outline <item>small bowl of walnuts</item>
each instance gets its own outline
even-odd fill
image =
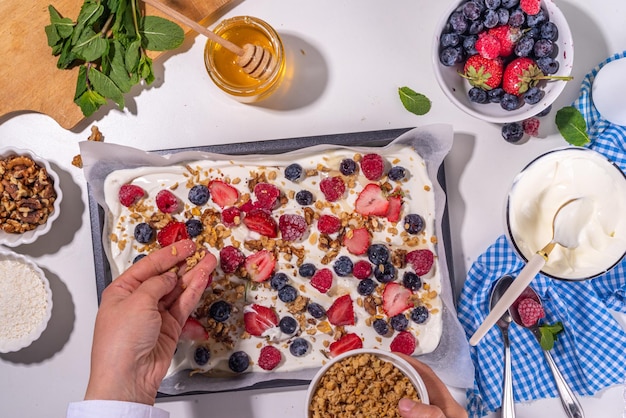
[[[312,380],[308,388],[305,406],[305,416],[309,418],[319,418],[331,416],[380,416],[399,417],[398,404],[403,397],[427,404],[429,402],[427,390],[422,379],[415,369],[405,360],[394,353],[376,349],[357,349],[345,352],[335,357],[321,368]]]
[[[0,149],[0,244],[12,247],[33,242],[40,236],[48,232],[54,220],[59,216],[62,197],[58,176],[51,168],[49,163],[29,150],[8,147]]]

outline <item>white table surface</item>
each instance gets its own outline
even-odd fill
[[[0,354],[0,415],[4,417],[63,417],[68,402],[82,399],[88,375],[91,340],[97,303],[87,190],[84,174],[70,163],[78,151],[78,142],[88,137],[91,125],[98,125],[108,143],[126,144],[147,150],[409,127],[437,123],[452,123],[456,139],[445,164],[448,186],[455,277],[460,286],[471,263],[503,232],[502,217],[504,199],[511,180],[526,163],[544,151],[565,145],[550,117],[542,120],[542,136],[521,145],[510,145],[501,138],[499,126],[479,121],[463,113],[445,98],[435,80],[431,62],[431,43],[436,23],[451,1],[396,0],[391,2],[368,0],[314,1],[295,0],[285,1],[237,1],[217,18],[248,14],[267,20],[283,37],[292,71],[291,86],[281,99],[255,105],[243,105],[225,96],[211,83],[203,65],[204,38],[190,36],[180,50],[156,64],[157,79],[153,86],[135,90],[127,98],[129,108],[122,112],[108,107],[69,132],[44,115],[26,113],[0,118],[0,144],[29,148],[51,161],[59,173],[64,196],[60,216],[51,232],[34,244],[17,247],[15,251],[32,256],[48,275],[53,292],[54,307],[51,322],[38,342],[16,353]],[[576,98],[582,76],[609,55],[626,49],[626,4],[622,0],[556,1],[571,24],[575,47],[574,81],[569,83],[554,108],[570,104]],[[282,390],[260,390],[181,397],[157,403],[176,417],[301,417],[305,387]],[[624,411],[623,389],[617,386],[581,400],[588,417],[619,417]],[[398,98],[397,89],[405,85],[428,96],[433,102],[432,111],[420,118],[404,110]],[[558,400],[550,399],[517,406],[518,417],[565,416]],[[454,395],[463,402],[464,392],[453,388]]]

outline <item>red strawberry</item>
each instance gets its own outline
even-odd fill
[[[265,331],[278,325],[279,321],[278,315],[276,313],[273,309],[257,304],[252,304],[244,308],[244,320],[245,330],[250,334],[254,336],[261,336]]]
[[[312,286],[322,293],[326,293],[332,286],[333,280],[333,275],[329,268],[324,268],[316,271],[312,277],[310,281],[311,286]]]
[[[433,265],[434,261],[434,254],[428,249],[418,249],[407,253],[405,256],[405,261],[411,264],[416,274],[420,276],[427,274],[431,269]]]
[[[510,56],[513,52],[516,44],[519,40],[523,34],[523,33],[519,28],[515,28],[508,25],[504,25],[489,29],[488,33],[493,36],[499,41],[500,45],[500,57],[506,57]]]
[[[344,195],[346,187],[344,182],[342,178],[338,176],[333,177],[328,177],[321,180],[320,185],[320,189],[324,195],[327,201],[334,202],[340,199]]]
[[[249,213],[252,209],[255,209],[255,207],[254,203],[250,200],[247,201],[239,206],[240,211],[245,213]]]
[[[390,350],[393,352],[397,352],[402,353],[408,355],[412,355],[418,343],[412,333],[406,331],[402,331],[393,339],[390,345]]]
[[[237,189],[226,183],[220,180],[213,180],[209,182],[208,186],[212,200],[219,206],[222,208],[229,206],[233,206],[239,198],[239,193]]]
[[[258,183],[254,188],[253,192],[256,197],[257,201],[255,206],[261,208],[271,210],[275,209],[278,199],[280,195],[280,190],[275,186],[271,184],[267,183]]]
[[[523,128],[524,132],[525,133],[530,136],[537,137],[538,137],[539,133],[538,131],[539,129],[540,123],[539,119],[535,117],[530,117],[532,118],[525,119],[522,123]]]
[[[335,357],[345,352],[352,350],[363,348],[363,343],[361,339],[357,334],[353,333],[349,333],[344,335],[338,340],[330,344],[329,348],[329,352],[331,357]]]
[[[119,201],[122,205],[128,207],[132,206],[135,203],[141,198],[144,197],[145,193],[144,189],[136,185],[129,184],[125,184],[120,187],[118,194]]]
[[[208,333],[202,324],[195,318],[189,317],[183,327],[180,336],[180,340],[191,341],[203,341],[208,339]]]
[[[386,216],[389,205],[389,202],[385,196],[381,188],[378,184],[370,183],[361,191],[355,202],[355,209],[357,213],[367,216],[373,215],[378,216]]]
[[[387,220],[391,222],[397,222],[400,220],[400,216],[403,202],[401,196],[396,195],[388,197],[389,205],[386,215]]]
[[[479,55],[487,59],[493,60],[499,57],[501,52],[501,46],[499,40],[493,35],[486,32],[480,33],[476,42],[475,47]]]
[[[276,222],[269,211],[262,209],[254,208],[244,217],[243,222],[249,229],[270,238],[276,238],[278,235],[277,227],[278,227]]]
[[[526,92],[530,87],[534,86],[541,80],[572,80],[571,76],[545,76],[533,59],[526,57],[519,57],[510,62],[505,68],[503,76],[502,88],[509,94],[520,95]]]
[[[324,234],[332,234],[338,232],[340,229],[342,224],[340,219],[332,215],[325,214],[320,216],[317,223],[317,227],[320,232]]]
[[[385,163],[381,155],[373,153],[362,156],[360,163],[361,170],[367,179],[372,181],[376,181],[380,179],[383,175],[385,170]]]
[[[343,244],[351,254],[358,255],[364,254],[367,250],[370,245],[370,235],[366,227],[350,230],[345,234]]]
[[[536,324],[540,319],[545,317],[545,313],[543,308],[540,303],[535,300],[531,298],[526,298],[521,300],[517,306],[518,312],[523,325],[528,327]]]
[[[263,249],[246,257],[244,264],[249,277],[252,281],[259,282],[263,282],[270,278],[275,268],[276,260],[273,253],[267,250]]]
[[[221,214],[221,220],[224,225],[231,228],[240,224],[241,222],[241,212],[239,208],[233,206],[223,210]]]
[[[233,246],[224,246],[220,251],[220,265],[223,271],[228,274],[236,272],[241,265],[243,265],[245,258],[244,254],[237,248]]]
[[[171,221],[157,233],[157,240],[161,247],[165,247],[173,243],[184,239],[188,239],[189,237],[185,223],[176,221]]]
[[[392,317],[401,313],[414,305],[409,301],[412,292],[408,289],[395,282],[386,283],[382,296],[383,302],[383,309],[387,315],[387,316]]]
[[[282,359],[282,354],[280,350],[273,346],[264,346],[261,350],[257,364],[263,369],[268,371],[272,370],[278,366]]]
[[[352,300],[349,294],[347,294],[336,299],[326,313],[328,319],[330,323],[336,326],[347,325],[354,325],[355,323],[353,304]]]
[[[503,66],[501,59],[491,59],[485,58],[480,55],[473,55],[467,59],[464,68],[464,73],[460,75],[467,79],[472,86],[486,90],[490,90],[499,86],[502,80]]]
[[[359,260],[354,264],[352,273],[354,277],[361,280],[370,277],[372,270],[372,265],[368,261],[364,260]]]
[[[157,193],[155,200],[156,200],[156,204],[159,210],[164,213],[173,213],[177,211],[179,207],[179,203],[177,198],[170,190],[163,189]]]
[[[540,0],[521,0],[520,3],[520,7],[526,14],[531,15],[536,15],[540,10]]]
[[[283,240],[288,241],[296,241],[301,239],[307,230],[308,225],[304,217],[300,215],[294,214],[285,214],[280,216],[278,226],[281,232],[281,236]]]

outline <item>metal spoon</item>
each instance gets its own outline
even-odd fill
[[[555,380],[555,383],[561,399],[562,405],[568,417],[573,418],[584,418],[584,413],[581,404],[569,386],[560,372],[550,352],[542,348],[542,351]],[[527,298],[531,298],[541,305],[541,301],[538,295],[531,287],[527,287],[509,309],[510,315],[515,323],[530,330],[539,343],[541,339],[541,335],[537,321],[533,325],[526,327],[522,322],[517,307],[521,301]]]
[[[508,328],[513,319],[507,310],[495,324],[500,328],[504,345],[504,361],[503,384],[501,415],[502,418],[514,418],[515,414],[512,381],[510,346],[508,332]],[[513,281],[513,276],[505,275],[496,282],[492,290],[490,298],[490,309],[494,306],[509,287]]]

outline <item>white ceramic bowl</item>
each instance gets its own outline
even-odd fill
[[[417,372],[406,360],[394,353],[386,351],[374,349],[354,349],[341,354],[333,358],[318,371],[310,383],[307,391],[306,400],[304,408],[304,417],[311,417],[309,407],[314,397],[315,392],[322,378],[329,369],[334,365],[349,357],[365,354],[370,354],[375,356],[394,365],[398,369],[408,378],[415,388],[423,404],[428,404],[429,400],[426,387],[421,377]]]
[[[52,296],[49,283],[42,270],[28,257],[0,248],[0,303],[0,353],[14,352],[26,347],[38,339],[46,328],[52,313]],[[14,337],[7,335],[7,330],[14,332],[22,327],[23,332]],[[22,316],[36,317],[38,321],[30,323]],[[20,274],[25,277],[15,277]]]
[[[54,189],[57,195],[56,199],[53,205],[54,210],[49,216],[46,222],[32,230],[20,234],[14,233],[10,233],[0,230],[0,244],[13,247],[34,242],[39,237],[47,233],[51,228],[52,224],[58,217],[60,213],[60,206],[62,199],[62,192],[60,187],[59,178],[56,172],[52,169],[47,161],[29,150],[10,147],[0,148],[0,159],[18,155],[28,156],[39,165],[43,167],[47,170],[49,177],[54,181]]]
[[[479,119],[494,123],[506,123],[524,120],[541,112],[553,103],[564,89],[567,81],[541,81],[539,85],[545,93],[544,98],[538,103],[533,105],[525,104],[513,111],[504,110],[499,103],[493,103],[483,104],[471,102],[467,94],[472,85],[457,73],[463,71],[463,63],[448,67],[443,65],[439,60],[440,44],[440,38],[450,16],[462,2],[454,1],[451,6],[442,17],[436,28],[432,48],[432,61],[436,78],[444,94],[458,107],[465,112]],[[552,0],[542,0],[542,8],[548,12],[549,20],[557,26],[559,34],[556,44],[558,51],[557,59],[559,63],[559,70],[553,75],[558,76],[570,76],[574,59],[573,38],[567,20]]]

